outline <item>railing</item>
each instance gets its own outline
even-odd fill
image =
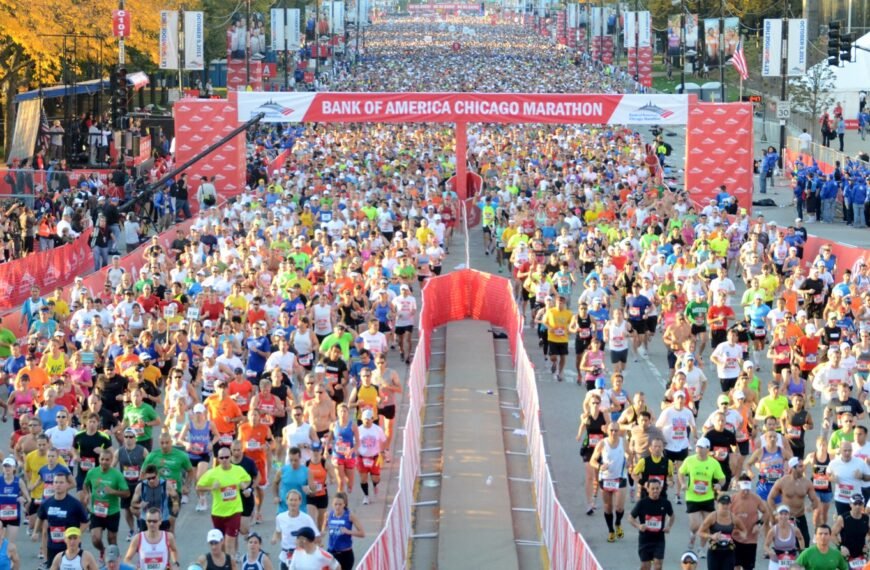
[[[786,148],[790,151],[797,154],[806,155],[817,161],[820,165],[824,164],[833,169],[838,161],[843,167],[849,161],[860,163],[865,168],[870,169],[870,163],[863,161],[857,159],[830,147],[826,147],[816,143],[803,144],[798,137],[787,137]]]

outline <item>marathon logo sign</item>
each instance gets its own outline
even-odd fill
[[[297,122],[419,122],[452,123],[460,122],[513,123],[656,125],[678,125],[686,123],[688,116],[688,99],[681,95],[619,95],[442,93],[276,93],[238,92],[239,121],[246,121],[260,113],[265,114],[264,121],[280,123]]]

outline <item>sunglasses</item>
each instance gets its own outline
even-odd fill
[[[229,455],[226,455],[222,456],[218,456],[218,459],[223,460],[227,459],[226,460],[230,459],[230,457]]]
[[[158,520],[146,519],[146,523],[151,524],[158,524],[161,522]]]

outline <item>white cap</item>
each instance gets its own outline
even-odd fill
[[[215,351],[213,347],[206,347],[203,352],[203,356],[207,358],[214,357],[215,355]]]
[[[16,467],[17,464],[15,458],[14,458],[10,456],[8,457],[7,457],[3,460],[2,465],[5,466],[10,465],[8,466]]]
[[[817,331],[817,329],[815,325],[811,323],[808,323],[805,327],[804,329],[806,334],[809,335],[815,334]]]
[[[373,412],[371,409],[367,409],[363,411],[362,415],[362,419],[373,419]]]
[[[698,439],[696,443],[696,447],[708,448],[709,449],[711,445],[709,440],[705,437],[702,437]]]
[[[796,467],[801,461],[799,457],[793,457],[789,459],[788,464],[789,467],[792,468]]]
[[[754,365],[752,361],[746,360],[748,361],[744,361],[743,366],[744,369],[750,368],[750,369],[754,368]]]
[[[210,320],[205,320],[203,323],[203,327],[206,328],[212,328],[213,326],[213,322]]]
[[[193,412],[196,413],[206,413],[206,407],[201,403],[197,403],[193,408]]]
[[[745,401],[745,394],[743,391],[739,390],[735,391],[733,395],[735,400],[744,399]]]
[[[216,529],[211,529],[207,535],[207,542],[219,542],[223,540],[224,536],[220,530]]]
[[[785,512],[786,513],[790,513],[790,510],[788,506],[783,504],[784,505],[779,505],[776,510],[777,514]],[[797,458],[793,458],[791,459],[795,459]]]

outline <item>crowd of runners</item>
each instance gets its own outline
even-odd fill
[[[0,355],[9,390],[3,418],[12,415],[14,431],[2,469],[0,559],[19,569],[38,566],[15,547],[21,525],[36,543],[42,565],[62,570],[97,567],[160,570],[193,562],[202,569],[353,568],[353,539],[380,529],[363,528],[357,515],[379,496],[382,469],[388,468],[406,366],[411,357],[420,286],[443,271],[460,216],[456,194],[443,184],[455,168],[453,129],[431,125],[287,126],[295,141],[289,160],[227,205],[205,209],[187,236],[179,234],[169,251],[154,242],[135,276],[113,262],[101,292],[75,285],[68,299],[33,292],[18,315],[30,333],[23,339],[0,337]],[[755,568],[757,543],[772,561],[792,557],[809,570],[844,551],[850,559],[863,556],[868,519],[862,509],[870,494],[869,447],[863,425],[870,343],[866,329],[868,269],[858,265],[840,282],[833,281],[836,259],[801,260],[804,228],[777,229],[756,218],[726,216],[727,188],[718,203],[695,206],[681,193],[662,186],[656,149],[633,130],[612,127],[475,125],[469,131],[469,165],[485,179],[480,201],[484,246],[493,270],[511,275],[523,313],[538,332],[555,381],[577,381],[581,452],[587,514],[603,509],[609,542],[621,540],[627,502],[634,503],[627,520],[639,530],[639,555],[645,569],[664,560],[664,538],[677,516],[669,499],[686,503],[692,534],[681,562],[687,569],[709,550],[710,568]],[[366,60],[338,76],[329,88],[362,91],[502,91],[621,92],[631,87],[624,74],[532,37],[523,29],[460,18],[443,23],[414,20],[381,23],[366,32]],[[668,348],[669,385],[662,397],[633,390],[633,376],[659,338]],[[200,513],[205,551],[175,539],[175,522],[183,508]],[[718,403],[717,413],[696,419],[704,397]],[[803,441],[814,424],[824,426],[816,447]],[[278,504],[274,521],[262,517],[270,502]],[[816,546],[808,547],[811,516]]]

